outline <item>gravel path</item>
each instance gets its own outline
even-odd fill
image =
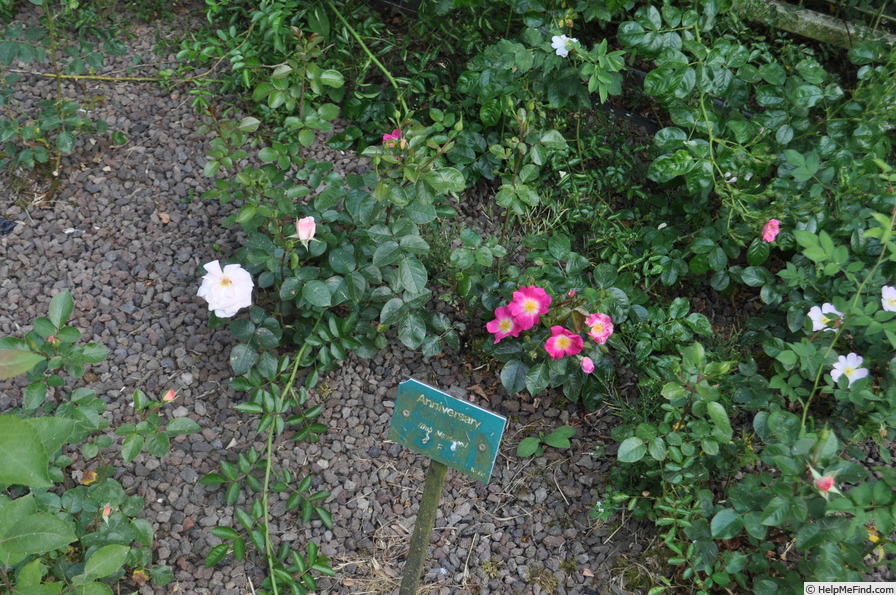
[[[202,175],[208,137],[200,136],[188,89],[165,90],[152,83],[66,83],[70,97],[101,97],[94,114],[128,135],[129,143],[116,149],[105,137],[82,137],[73,155],[63,161],[62,183],[51,205],[36,205],[36,196],[5,174],[0,182],[0,214],[17,223],[13,233],[0,239],[0,335],[22,335],[58,291],[70,289],[77,305],[72,321],[88,339],[110,348],[108,361],[92,366],[83,381],[108,402],[112,426],[131,421],[130,395],[137,387],[157,397],[166,389],[176,388],[179,399],[165,410],[172,417],[190,416],[202,427],[201,433],[175,440],[171,454],[162,461],[141,455],[132,466],[121,465],[117,477],[125,488],[146,498],[144,514],[156,530],[155,562],[173,566],[176,579],[167,589],[143,587],[139,593],[249,594],[263,579],[254,562],[236,563],[229,556],[216,568],[203,568],[204,555],[220,541],[209,532],[216,524],[234,525],[233,510],[224,506],[223,491],[198,484],[198,479],[251,446],[264,450],[250,420],[233,409],[245,396],[229,389],[228,353],[234,341],[227,328],[209,331],[205,303],[195,296],[204,262],[231,257],[239,242],[237,231],[219,226],[227,209],[197,198],[210,184]],[[297,550],[313,539],[332,560],[338,576],[320,581],[320,593],[393,593],[399,581],[428,462],[385,438],[398,382],[412,377],[507,416],[509,422],[491,481],[486,485],[449,470],[424,574],[425,593],[619,593],[624,569],[644,569],[645,560],[631,561],[649,546],[628,523],[595,524],[586,514],[597,498],[610,462],[590,450],[608,438],[612,417],[600,413],[582,418],[576,407],[558,409],[544,399],[526,403],[507,396],[491,370],[477,369],[460,353],[425,359],[396,343],[369,361],[353,359],[321,382],[311,398],[326,403],[322,421],[330,428],[317,445],[283,441],[276,450],[281,464],[300,476],[312,474],[316,488],[333,492],[325,504],[335,521],[331,532],[316,521],[307,526],[274,495],[275,541],[295,542]],[[136,55],[152,66],[141,71],[142,76],[174,63],[174,56],[153,54],[155,41],[197,24],[184,17],[175,22],[136,25],[127,56],[110,61],[102,74],[120,74]],[[579,427],[571,450],[552,450],[539,458],[520,459],[514,454],[519,439],[563,423]],[[52,95],[52,80],[26,75],[16,98],[28,107]],[[0,382],[0,412],[20,404],[20,382]],[[336,160],[337,170],[358,167],[354,157],[318,147],[316,158]]]

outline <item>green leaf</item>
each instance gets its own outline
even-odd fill
[[[418,313],[411,313],[401,321],[398,328],[398,336],[402,343],[412,349],[417,349],[423,342],[426,336],[426,328],[425,321],[422,315]]]
[[[504,365],[500,374],[501,381],[505,389],[511,396],[515,396],[526,388],[526,378],[528,371],[528,367],[522,362],[518,360],[511,360]]]
[[[767,526],[776,526],[780,525],[787,519],[790,514],[791,505],[789,501],[776,495],[766,507],[763,513],[761,524]]]
[[[140,434],[134,433],[129,436],[123,443],[121,448],[122,458],[127,462],[133,461],[140,453],[144,444],[144,439]]]
[[[619,461],[627,463],[634,463],[641,460],[647,452],[647,448],[642,439],[633,436],[623,441],[620,445],[617,453],[617,457]]]
[[[232,348],[229,359],[231,368],[236,376],[241,376],[247,373],[256,362],[259,356],[258,352],[248,344],[237,344]]]
[[[568,448],[571,446],[569,438],[575,433],[575,428],[568,426],[563,426],[556,429],[544,438],[545,443],[555,448]]]
[[[409,292],[413,294],[421,294],[426,288],[426,284],[428,280],[428,275],[425,267],[418,259],[412,256],[405,256],[401,261],[399,268],[399,279],[403,287]]]
[[[727,413],[723,405],[717,402],[707,403],[707,411],[711,420],[714,424],[713,435],[719,442],[726,442],[732,439],[733,431]]]
[[[746,256],[748,264],[752,266],[758,266],[764,263],[770,255],[771,244],[756,237],[750,245],[747,250]]]
[[[376,267],[381,268],[392,264],[398,260],[401,256],[402,252],[398,243],[390,240],[383,243],[378,246],[375,251],[372,260],[372,264]]]
[[[75,421],[61,417],[39,417],[37,418],[25,418],[25,420],[35,431],[41,440],[45,451],[48,455],[52,455],[58,451],[66,442],[74,429]]]
[[[517,456],[522,457],[527,457],[536,453],[540,446],[540,440],[536,437],[527,437],[522,440],[518,446],[517,451]]]
[[[40,437],[33,427],[25,420],[9,415],[0,415],[0,484],[17,484],[31,487],[44,488],[52,486],[52,482],[48,472],[49,460]]]
[[[682,149],[672,154],[662,155],[652,162],[648,169],[648,177],[653,180],[659,183],[664,183],[670,181],[678,176],[686,174],[694,168],[695,162],[689,153]]]
[[[6,566],[12,566],[30,555],[47,553],[64,547],[77,539],[71,524],[51,514],[36,513],[27,515],[17,520],[8,519],[4,524],[0,536],[0,561]]]
[[[71,131],[62,131],[57,138],[57,147],[62,154],[70,154],[74,151],[75,136]]]
[[[117,572],[124,564],[130,548],[126,546],[110,544],[102,547],[94,552],[86,562],[84,573],[93,579],[103,578]]]
[[[221,543],[211,548],[206,557],[205,564],[206,569],[218,564],[227,554],[229,549],[229,544],[225,543]]]
[[[33,352],[15,349],[0,349],[0,380],[9,379],[29,371],[40,362],[46,360],[45,356]]]
[[[436,192],[443,194],[456,193],[460,193],[465,189],[466,185],[463,175],[459,170],[451,167],[446,167],[427,173],[424,179],[429,186]]]
[[[173,419],[166,427],[166,433],[172,436],[178,434],[182,434],[184,435],[197,433],[201,430],[200,426],[193,420],[187,417]]]
[[[65,290],[55,295],[52,299],[49,306],[49,319],[58,329],[66,324],[74,308],[74,301],[69,291]]]
[[[311,280],[304,285],[302,292],[304,299],[314,306],[321,307],[329,307],[332,302],[332,297],[329,288],[323,281],[317,280]]]
[[[713,518],[710,526],[713,539],[731,539],[740,532],[743,527],[743,522],[739,513],[732,509],[725,508],[719,511]]]
[[[531,395],[536,395],[546,389],[550,381],[550,374],[548,366],[543,363],[539,363],[530,368],[526,375],[525,382],[526,388]]]

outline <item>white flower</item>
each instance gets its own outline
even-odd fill
[[[569,53],[568,47],[569,43],[576,43],[579,41],[575,38],[569,38],[564,34],[562,35],[556,35],[552,37],[552,47],[558,56],[567,57]]]
[[[207,272],[198,291],[197,295],[203,298],[208,302],[209,310],[213,310],[217,316],[224,318],[231,317],[241,308],[250,306],[252,302],[251,293],[254,285],[250,274],[238,264],[227,265],[222,269],[218,261],[216,260],[203,265]]]
[[[831,373],[831,377],[836,384],[842,375],[846,375],[849,381],[849,387],[855,381],[869,375],[867,368],[862,368],[863,358],[854,353],[844,356],[839,356],[838,361],[834,364]]]
[[[843,314],[836,309],[831,303],[824,303],[821,307],[813,306],[808,313],[808,317],[812,320],[813,326],[812,331],[818,331],[820,330],[833,331],[836,329],[830,325],[836,322],[835,326],[839,326],[839,319],[842,319]],[[835,317],[830,316],[832,313]]]
[[[883,286],[881,292],[882,299],[881,299],[883,311],[896,312],[896,287],[888,286]]]

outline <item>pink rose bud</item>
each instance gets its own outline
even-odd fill
[[[567,297],[569,298],[573,298],[576,294],[576,290],[574,288],[567,293]]]
[[[307,247],[308,242],[313,239],[316,231],[316,225],[314,217],[309,216],[301,219],[297,219],[296,224],[296,234],[299,240]]]
[[[582,359],[581,367],[583,372],[587,374],[591,374],[594,370],[594,364],[590,357],[586,357]]]
[[[826,493],[832,489],[834,485],[834,478],[830,476],[823,476],[814,480],[815,487],[821,492]]]
[[[112,509],[110,505],[105,505],[103,508],[102,513],[102,517],[104,521],[108,521],[112,511]]]
[[[162,401],[168,403],[166,402],[171,402],[175,400],[176,398],[176,394],[175,390],[171,389],[162,397]]]
[[[780,222],[776,219],[771,219],[763,226],[761,237],[763,241],[768,242],[773,242],[778,234],[780,229]]]

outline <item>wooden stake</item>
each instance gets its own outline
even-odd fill
[[[406,565],[398,595],[416,595],[431,534],[434,524],[447,470],[447,466],[432,459],[430,465],[427,470],[420,504],[411,540]]]

